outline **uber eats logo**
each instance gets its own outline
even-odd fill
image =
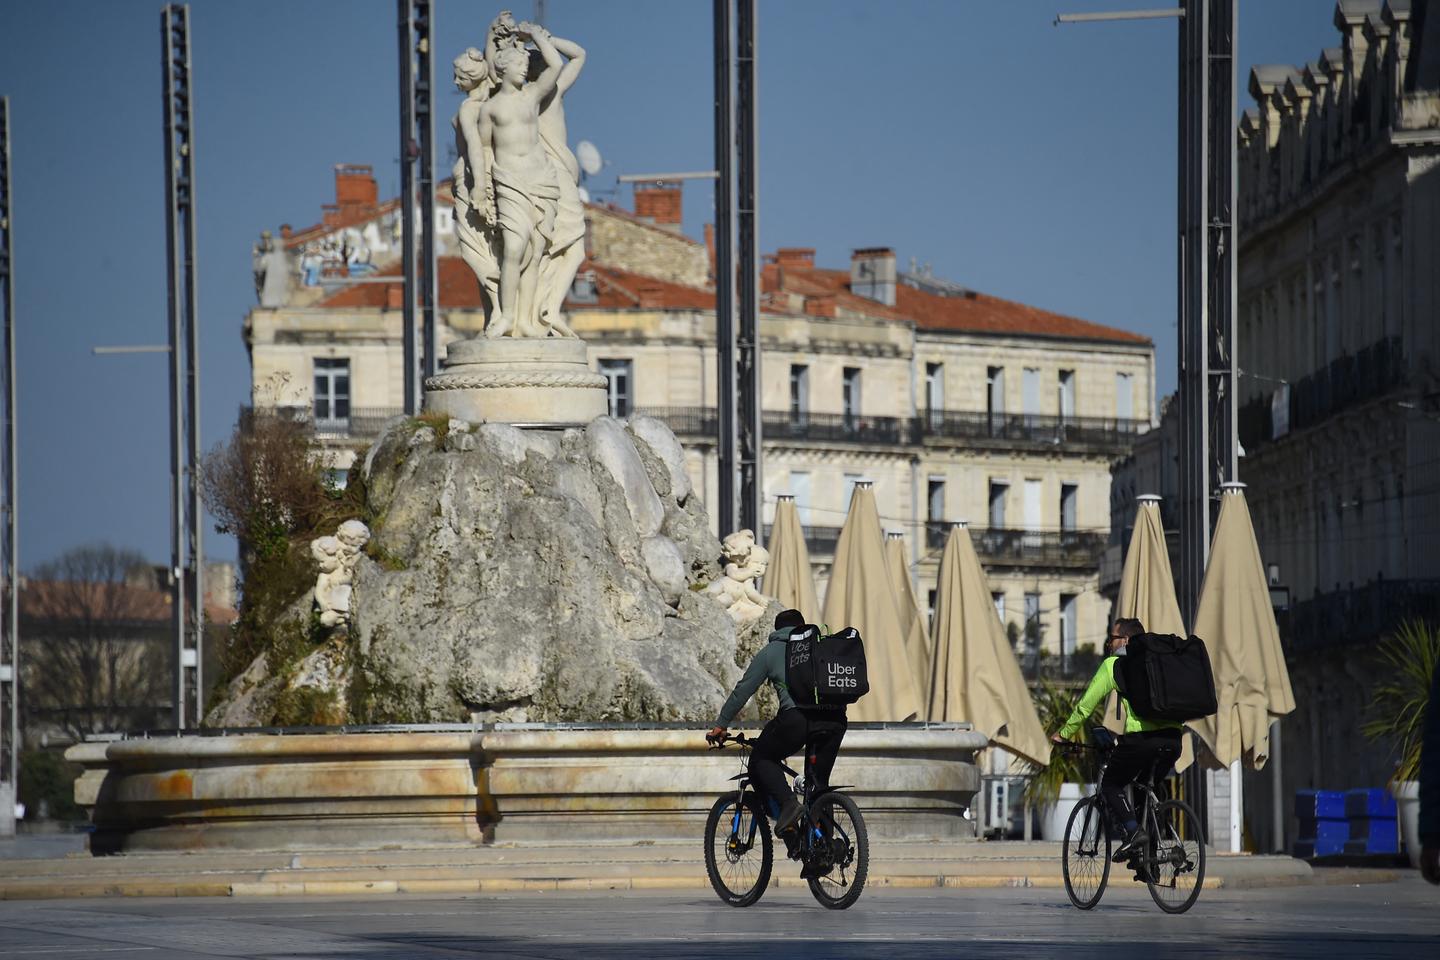
[[[857,668],[852,665],[840,664],[832,661],[826,664],[828,685],[832,687],[847,688],[854,688],[858,686],[856,676]]]

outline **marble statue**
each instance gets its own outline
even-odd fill
[[[585,224],[578,164],[568,145],[563,99],[585,64],[586,50],[529,22],[518,23],[507,10],[491,22],[482,48],[469,48],[454,61],[455,84],[466,96],[454,119],[457,159],[453,172],[456,233],[461,255],[476,277],[485,302],[486,320],[482,335],[449,342],[441,371],[425,380],[425,409],[466,422],[492,422],[526,426],[583,426],[608,412],[607,379],[590,368],[586,346],[568,324],[561,310],[584,257]]]
[[[490,26],[483,51],[471,47],[454,61],[455,83],[467,95],[455,118],[458,158],[453,172],[457,227],[462,256],[475,274],[487,301],[486,337],[546,338],[575,336],[561,316],[561,307],[584,257],[584,212],[578,188],[579,167],[567,144],[563,98],[583,68],[586,51],[576,43],[555,37],[531,22],[517,23],[506,10]]]
[[[320,623],[326,629],[349,625],[352,612],[352,596],[354,572],[362,551],[371,536],[368,528],[362,521],[350,520],[341,524],[335,535],[317,538],[311,542],[311,552],[320,570],[314,589],[314,600]]]
[[[770,603],[769,599],[760,593],[754,584],[764,576],[770,560],[768,551],[756,543],[753,531],[744,529],[728,535],[721,543],[722,553],[725,563],[722,577],[712,582],[706,589],[705,594],[722,604],[736,624],[746,623],[765,613]]]
[[[283,244],[276,239],[269,230],[264,230],[252,250],[252,259],[257,301],[261,307],[283,306],[289,299],[292,277],[295,267]]]

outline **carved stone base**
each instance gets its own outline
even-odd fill
[[[584,341],[573,339],[504,338],[460,340],[450,345],[443,373],[425,380],[425,409],[472,422],[500,422],[521,425],[581,425],[608,413],[606,377],[589,370]]]

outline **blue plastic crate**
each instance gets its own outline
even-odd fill
[[[1388,790],[1381,788],[1350,789],[1345,795],[1345,813],[1348,818],[1387,819],[1394,820],[1398,814],[1395,799]]]
[[[1299,840],[1315,840],[1328,847],[1341,847],[1351,836],[1351,822],[1341,819],[1311,819],[1302,817],[1299,821]]]
[[[1293,847],[1293,856],[1300,859],[1310,859],[1316,857],[1341,855],[1345,850],[1347,841],[1322,840],[1314,839],[1302,839],[1296,841]]]
[[[1302,820],[1333,819],[1342,820],[1346,818],[1345,795],[1342,791],[1313,790],[1301,790],[1296,792],[1294,808],[1294,814]]]
[[[1365,844],[1367,853],[1397,853],[1399,849],[1399,837],[1396,819],[1364,818],[1355,818],[1349,821],[1349,842],[1359,842]]]

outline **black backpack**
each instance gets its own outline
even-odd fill
[[[841,709],[863,697],[869,690],[865,653],[861,637],[855,629],[847,628],[834,635],[822,637],[818,628],[808,624],[789,635],[786,651],[786,683],[791,697],[801,709]]]
[[[1214,714],[1218,706],[1211,664],[1203,641],[1193,635],[1182,639],[1174,635],[1141,634],[1130,638],[1124,655],[1115,664],[1114,675],[1117,687],[1138,717],[1149,720],[1192,721]]]

